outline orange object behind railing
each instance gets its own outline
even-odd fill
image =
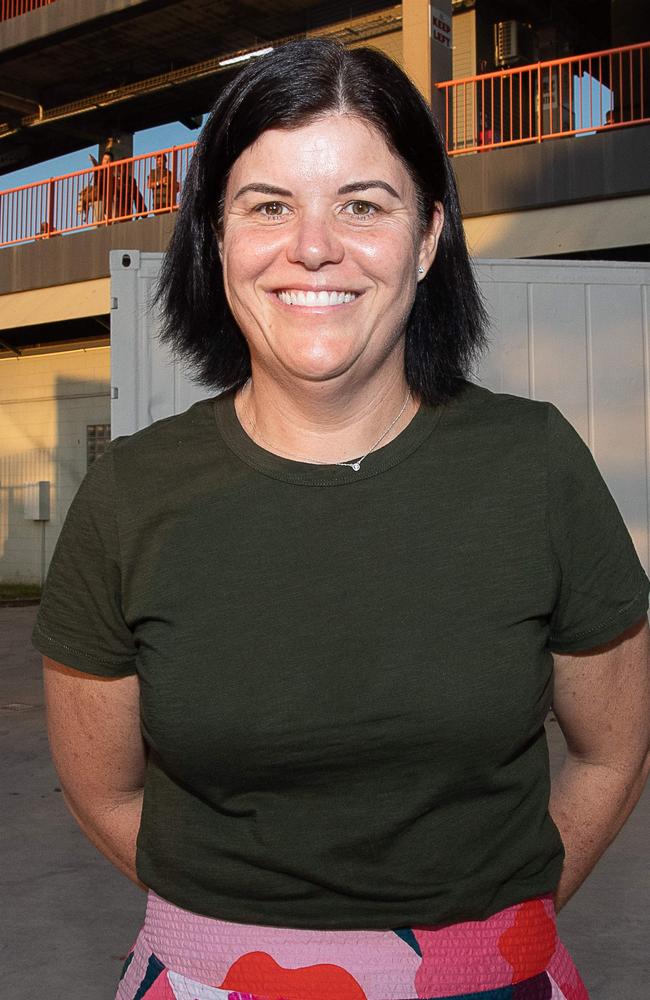
[[[50,4],[56,2],[56,0],[0,0],[0,21],[4,21]]]
[[[144,155],[112,162],[85,170],[0,192],[0,246],[55,236],[87,228],[100,227],[123,221],[171,212],[178,207],[178,200],[195,142]]]
[[[650,121],[650,42],[545,62],[477,76],[443,82],[436,85],[443,95],[444,110],[442,123],[448,151],[452,155],[532,142],[637,124]]]

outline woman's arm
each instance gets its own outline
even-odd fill
[[[135,871],[135,847],[141,814],[146,754],[140,728],[139,705],[139,682],[137,676],[106,679],[72,670],[44,656],[44,678],[49,740],[53,759],[67,805],[86,836],[116,867],[142,888]]]
[[[567,759],[551,790],[550,811],[564,842],[566,857],[556,896],[556,909],[560,909],[577,890],[621,828],[637,802],[650,772],[650,628],[645,617],[613,642],[589,651],[573,654],[553,654],[555,669],[553,708],[567,743]]]

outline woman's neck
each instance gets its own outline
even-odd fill
[[[321,464],[332,464],[364,456],[376,448],[385,446],[406,427],[417,411],[419,403],[409,392],[403,372],[379,385],[367,385],[360,389],[353,386],[341,387],[333,382],[282,384],[254,372],[252,377],[236,395],[235,408],[239,421],[249,437],[266,450],[290,459]]]

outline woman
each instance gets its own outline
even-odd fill
[[[96,221],[113,221],[130,217],[132,213],[138,213],[138,218],[145,218],[147,214],[146,204],[133,174],[133,161],[126,159],[115,162],[112,150],[105,150],[100,165],[93,155],[89,153],[89,158],[97,170],[90,200],[96,204]],[[85,190],[80,194],[80,203]]]
[[[160,285],[167,343],[193,361],[205,383],[229,390],[115,444],[91,469],[73,504],[52,564],[35,634],[45,668],[51,747],[70,808],[89,837],[127,875],[149,889],[146,921],[125,967],[117,997],[328,1000],[410,1000],[417,997],[585,998],[584,985],[556,934],[554,913],[578,887],[637,801],[648,769],[648,583],[622,519],[584,443],[553,405],[483,390],[465,377],[485,343],[483,313],[466,254],[454,182],[439,134],[423,101],[401,71],[379,53],[316,41],[293,43],[247,66],[218,100],[196,149]],[[554,709],[570,746],[566,766],[550,791],[544,724],[554,685]]]
[[[88,157],[95,170],[93,172],[93,178],[89,188],[84,188],[82,193],[89,192],[84,200],[87,206],[91,203],[94,207],[94,221],[99,222],[110,220],[115,214],[116,184],[115,172],[113,167],[114,159],[111,149],[105,149],[100,163],[92,153]]]
[[[166,153],[156,153],[155,160],[155,165],[148,175],[147,182],[147,189],[153,192],[153,212],[158,212],[166,210],[171,211],[176,205],[180,186],[178,181],[174,176],[167,163]]]

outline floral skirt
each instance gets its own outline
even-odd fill
[[[514,905],[486,919],[438,927],[416,926],[382,930],[312,930],[251,925],[214,919],[179,909],[150,891],[144,925],[127,959],[115,1000],[377,1000],[571,1000],[588,1000],[586,989],[568,953],[558,938],[552,896],[545,896]]]

